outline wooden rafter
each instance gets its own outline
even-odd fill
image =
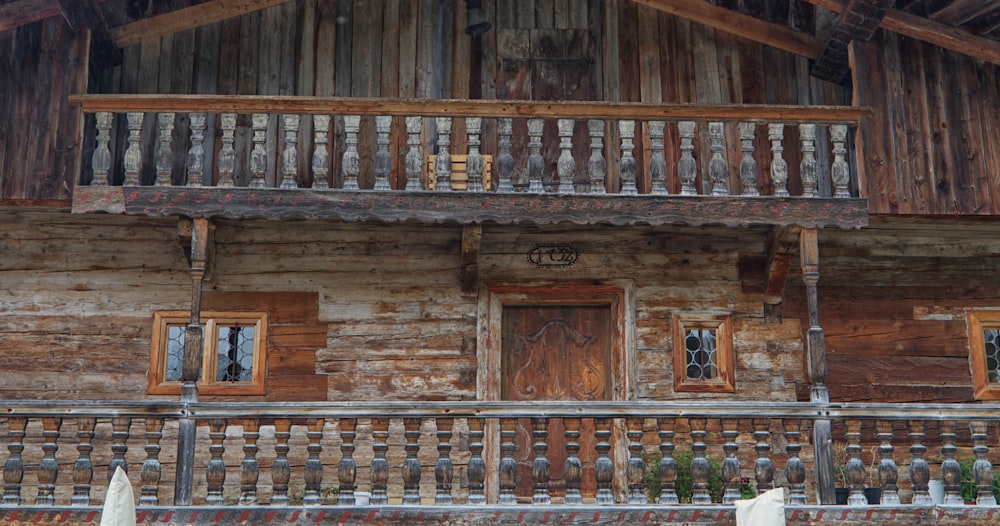
[[[0,5],[0,32],[16,28],[23,25],[32,23],[61,14],[61,7],[58,0],[18,0],[13,2]]]
[[[849,69],[848,44],[853,40],[867,41],[871,38],[886,14],[887,10],[894,0],[849,0],[835,30],[826,43],[821,54],[816,60],[811,70],[811,74],[821,79],[839,83],[847,76]]]
[[[985,14],[993,11],[1000,7],[1000,0],[955,0],[954,2],[931,14],[929,18],[935,21],[951,25],[961,25],[966,23]]]
[[[289,0],[210,0],[210,1],[187,8],[174,11],[110,29],[111,36],[116,46],[123,47],[135,44],[147,39],[156,38],[180,31],[194,28],[224,20],[284,3]]]

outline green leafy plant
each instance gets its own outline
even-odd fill
[[[962,497],[965,502],[975,502],[978,497],[978,488],[974,478],[974,467],[975,459],[970,457],[958,461],[961,469],[961,475],[960,492]],[[1000,502],[1000,470],[995,470],[994,474],[992,492],[995,498]]]
[[[742,477],[740,480],[740,498],[743,500],[747,500],[755,498],[757,495],[756,487],[752,481],[749,477]]]
[[[691,478],[690,466],[694,455],[690,449],[675,452],[674,457],[677,467],[677,477],[675,483],[676,492],[681,503],[690,503],[693,493],[693,484]],[[648,468],[646,475],[646,486],[647,498],[654,503],[659,497],[662,490],[659,469],[661,455],[658,451],[648,455],[646,459]],[[709,458],[709,494],[713,503],[721,503],[724,491],[724,487],[721,477],[721,465],[719,461],[713,458]],[[751,484],[748,489],[756,495]],[[741,494],[743,494],[743,487],[741,483]]]

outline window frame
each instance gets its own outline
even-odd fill
[[[206,395],[264,395],[265,391],[268,317],[265,311],[202,311],[201,316],[201,325],[204,329],[204,345],[202,361],[201,378],[197,383],[199,393]],[[251,382],[216,382],[217,353],[218,337],[216,328],[230,324],[254,325],[254,335]],[[166,381],[168,328],[172,326],[186,326],[190,320],[190,311],[156,311],[153,316],[153,326],[147,394],[180,394],[182,381]]]
[[[728,315],[700,316],[693,315],[674,315],[672,327],[674,392],[731,393],[735,392],[734,355],[732,332],[732,317]],[[713,379],[705,380],[687,378],[686,330],[707,329],[715,330],[718,377]]]
[[[968,311],[967,316],[967,321],[970,350],[970,365],[972,374],[974,397],[978,400],[1000,400],[1000,383],[989,383],[985,343],[983,331],[989,329],[1000,329],[1000,311]]]

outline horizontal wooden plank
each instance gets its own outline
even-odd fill
[[[289,0],[209,0],[207,2],[144,19],[122,26],[110,29],[110,36],[117,47],[125,47],[147,40],[210,24],[284,3]]]

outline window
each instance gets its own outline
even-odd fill
[[[734,392],[733,353],[731,322],[730,316],[713,316],[699,317],[675,315],[673,326],[673,349],[674,385],[675,391],[704,392]]]
[[[972,311],[967,314],[968,323],[974,394],[977,399],[986,400],[995,400],[1000,399],[1000,311]]]
[[[199,393],[211,395],[253,395],[264,394],[265,360],[267,336],[267,314],[262,312],[203,312],[201,318],[205,336],[203,359],[198,383]],[[183,311],[155,312],[148,394],[176,394],[180,392],[186,326],[191,314]]]

